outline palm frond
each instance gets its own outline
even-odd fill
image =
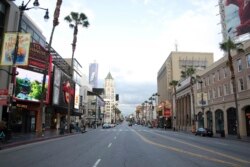
[[[87,16],[83,13],[80,13],[80,15],[79,19],[82,20],[87,20]]]
[[[79,13],[75,12],[71,12],[71,14],[70,14],[72,18],[72,21],[73,19],[76,23],[77,19],[78,21]]]
[[[83,23],[83,27],[87,27],[86,28],[89,26],[89,22],[88,21],[84,21]]]
[[[72,22],[72,20],[70,16],[69,15],[65,17],[64,20],[70,23]]]

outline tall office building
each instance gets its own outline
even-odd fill
[[[95,61],[93,64],[92,62],[89,66],[89,80],[90,86],[91,84],[93,88],[97,88],[98,86],[98,65]]]
[[[159,98],[159,102],[167,100],[170,100],[172,97],[172,87],[168,84],[173,80],[179,81],[181,78],[181,71],[186,71],[184,70],[191,66],[195,68],[197,72],[198,71],[204,69],[213,63],[213,53],[199,52],[171,52],[170,54],[158,72],[157,79],[158,93],[160,94]]]

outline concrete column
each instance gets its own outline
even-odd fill
[[[180,108],[179,99],[177,99],[177,103],[176,108],[177,108],[176,113],[176,128],[179,128],[180,124],[179,119],[180,121],[180,113],[179,115]]]
[[[183,118],[184,121],[184,126],[186,131],[187,129],[187,98],[188,97],[184,96],[184,108],[183,113],[184,111],[183,116],[184,114],[184,120]]]

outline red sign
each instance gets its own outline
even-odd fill
[[[67,82],[63,84],[63,88],[65,100],[66,103],[69,103],[70,101],[70,96],[74,96],[74,90],[75,89],[71,88],[70,83],[68,80]]]
[[[8,89],[0,89],[0,95],[8,95]]]
[[[164,117],[168,117],[166,118],[171,117],[171,110],[168,108],[164,108]]]
[[[7,105],[8,95],[8,90],[6,89],[0,89],[0,105]]]
[[[48,67],[46,66],[49,66],[49,57],[48,53],[40,44],[36,43],[32,43],[30,44],[29,57],[29,68],[33,69],[35,71],[41,71],[43,73],[44,70],[47,70]]]

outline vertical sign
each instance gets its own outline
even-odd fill
[[[1,63],[0,65],[13,65],[13,61],[15,53],[15,46],[17,38],[17,33],[6,33],[4,34],[4,38],[1,56]],[[30,45],[31,35],[27,33],[19,33],[19,39],[18,50],[16,60],[16,65],[27,65],[28,63],[29,49]]]

